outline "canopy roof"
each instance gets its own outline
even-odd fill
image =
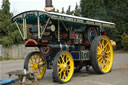
[[[39,16],[40,22],[44,22],[49,16],[52,20],[60,20],[68,22],[78,23],[90,25],[100,26],[105,27],[109,27],[113,28],[115,27],[115,23],[109,22],[98,20],[87,18],[79,17],[65,14],[50,12],[36,10],[29,10],[31,11],[26,11],[19,14],[18,14],[12,18],[12,22],[23,23],[23,19],[26,19],[27,24],[37,24],[37,20]]]

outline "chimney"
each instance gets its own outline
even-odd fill
[[[45,9],[44,7],[45,11],[52,12],[54,8],[53,9],[52,0],[45,0]]]

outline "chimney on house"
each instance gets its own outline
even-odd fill
[[[52,12],[54,8],[53,9],[52,0],[45,0],[45,9],[44,7],[45,11]]]

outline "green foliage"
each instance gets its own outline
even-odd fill
[[[15,25],[11,22],[11,18],[13,15],[14,14],[10,13],[10,5],[9,0],[3,0],[2,9],[1,11],[0,9],[0,44],[4,45],[5,46],[9,46],[13,44],[17,44],[22,42],[22,39],[17,29],[16,25]]]
[[[76,16],[80,16],[81,10],[76,2],[76,6],[74,12],[75,17]]]
[[[124,49],[128,51],[128,34],[124,33],[123,33],[121,37],[122,38],[121,43],[124,48]]]
[[[117,0],[113,2],[111,0],[107,0],[109,1],[106,1],[106,5],[105,3],[108,17],[108,21],[112,21],[112,22],[116,23],[116,31],[113,31],[109,30],[113,33],[110,34],[116,34],[110,37],[114,38],[112,37],[114,37],[117,42],[117,48],[123,48],[125,47],[121,44],[122,40],[121,35],[126,32],[128,32],[128,23],[126,22],[128,22],[127,18],[128,14],[126,10],[128,10],[128,5],[127,7],[128,1],[126,0],[120,0],[122,1],[118,0]],[[116,37],[117,36],[119,37]]]
[[[2,55],[1,57],[0,55],[0,61],[4,60],[3,59]]]
[[[64,14],[65,13],[64,8],[63,6],[61,13]]]
[[[66,12],[66,14],[71,15],[73,14],[73,11],[71,11],[71,6],[69,6]]]
[[[91,18],[97,19],[106,20],[106,15],[107,17],[106,12],[106,8],[104,4],[104,0],[81,0],[80,7],[81,5],[81,12],[82,16],[86,17]]]
[[[56,13],[59,13],[59,10],[57,8]]]
[[[10,13],[9,10],[10,12],[10,5],[9,0],[3,0],[2,4],[3,3],[2,5],[3,13],[7,15],[11,14]]]
[[[11,58],[10,59],[8,52],[7,54],[5,51],[4,56],[0,56],[0,61],[5,60],[10,60]]]
[[[53,12],[58,13],[59,13],[59,10],[54,8],[53,11]]]
[[[123,44],[122,45],[122,40],[121,35],[126,32],[128,32],[128,18],[127,20],[128,14],[127,12],[128,8],[128,0],[113,0],[115,1],[111,0],[81,0],[80,4],[81,10],[81,12],[82,16],[91,18],[103,20],[113,22],[116,24],[116,28],[112,29],[108,28],[105,28],[105,31],[107,31],[108,35],[111,39],[115,40],[117,44],[116,48],[118,49],[125,48]]]

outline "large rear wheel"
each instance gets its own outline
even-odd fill
[[[57,81],[61,83],[65,83],[71,80],[72,76],[74,72],[74,62],[72,57],[70,53],[65,51],[60,51],[60,53],[59,51],[55,57],[53,65],[53,76],[55,79]]]
[[[40,52],[33,52],[29,53],[25,60],[24,65],[24,69],[28,70],[27,71],[35,73],[35,76],[38,78],[36,79],[40,79],[44,76],[46,69],[45,61],[44,56],[42,56]],[[33,76],[29,77],[32,78],[32,77]]]
[[[106,73],[110,72],[112,67],[113,61],[113,49],[109,39],[107,36],[99,36],[97,37],[93,40],[93,41],[91,45],[91,50],[90,48],[91,54],[91,63],[94,69],[97,73]]]

